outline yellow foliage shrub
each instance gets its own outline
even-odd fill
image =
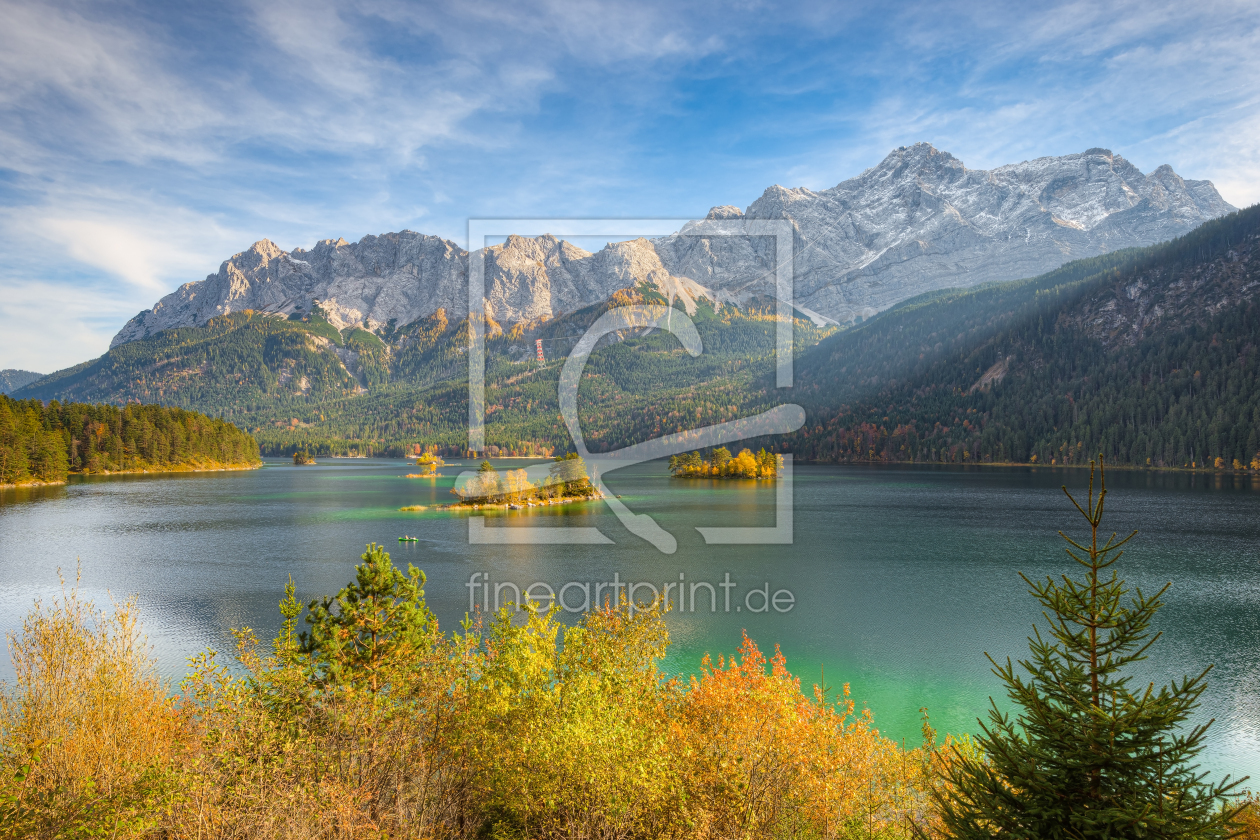
[[[1239,832],[1236,836],[1239,840],[1260,840],[1260,796],[1253,794],[1248,794],[1244,802],[1244,806],[1235,819],[1233,830]]]
[[[360,566],[355,603],[374,606],[352,616],[354,604],[326,615],[322,632],[298,640],[292,583],[281,606],[285,626],[267,653],[248,630],[239,632],[238,669],[221,664],[210,651],[195,659],[178,701],[154,675],[129,601],[106,616],[71,590],[49,607],[37,606],[13,646],[18,681],[2,702],[3,776],[0,780],[0,835],[5,837],[326,838],[698,838],[910,836],[912,822],[924,827],[933,744],[906,752],[874,730],[869,713],[856,714],[846,688],[837,699],[818,686],[808,698],[778,652],[769,662],[746,636],[737,657],[705,662],[690,683],[664,677],[658,669],[669,642],[659,611],[605,606],[566,628],[553,610],[501,611],[485,629],[475,621],[453,635],[442,634],[423,605],[420,575],[389,577],[383,564]]]
[[[813,698],[807,700],[778,650],[770,663],[745,634],[739,656],[715,664],[706,656],[700,677],[693,677],[674,724],[676,741],[686,746],[680,765],[687,781],[689,812],[698,837],[764,837],[781,836],[842,837],[851,834],[909,836],[912,817],[923,823],[928,751],[904,751],[874,730],[869,711],[855,715],[847,684],[835,703],[829,702],[824,688],[815,685]]]
[[[116,604],[112,613],[106,613],[80,597],[77,587],[66,590],[49,605],[38,603],[24,621],[21,633],[9,638],[16,683],[0,694],[0,818],[9,836],[40,837],[85,836],[127,836],[153,827],[162,811],[177,802],[171,776],[172,764],[190,742],[186,714],[157,675],[138,625],[134,600]]]

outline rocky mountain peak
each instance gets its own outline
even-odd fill
[[[805,187],[792,188],[786,188],[779,185],[773,185],[765,190],[763,194],[749,206],[746,215],[749,219],[774,219],[791,218],[788,208],[800,201],[812,201],[818,194]]]
[[[1148,175],[1104,147],[979,171],[926,142],[894,149],[876,166],[823,192],[773,185],[747,207],[747,219],[788,219],[794,228],[794,303],[824,318],[842,323],[873,314],[917,294],[937,289],[1034,276],[1078,258],[1171,239],[1207,220],[1234,210],[1208,181],[1184,180],[1165,164]],[[285,315],[318,301],[334,326],[406,324],[444,308],[454,323],[467,313],[468,252],[448,240],[407,230],[365,237],[353,245],[338,237],[288,254],[266,239],[229,259],[203,281],[186,284],[131,320],[115,337],[112,347],[175,326],[200,325],[216,315],[248,309]],[[670,296],[736,304],[774,291],[769,281],[777,258],[769,237],[703,236],[686,227],[671,236],[615,243],[594,254],[553,236],[514,237],[485,249],[488,304],[495,319],[505,325],[548,318],[608,299],[614,291],[645,281]],[[746,215],[728,204],[710,209],[708,219],[737,219]]]
[[[285,252],[269,239],[262,239],[255,242],[247,249],[230,257],[221,265],[243,272],[251,271],[267,264],[272,260],[282,256]]]
[[[1177,190],[1185,189],[1185,181],[1175,172],[1171,166],[1167,164],[1163,164],[1154,170],[1147,178],[1151,181],[1157,182],[1166,188]]]
[[[266,260],[272,259],[284,253],[275,243],[268,239],[264,238],[253,243],[246,253],[258,255],[261,259]]]
[[[949,153],[938,150],[929,143],[921,142],[913,145],[900,147],[887,155],[884,160],[870,171],[878,177],[889,179],[927,177],[932,180],[937,180],[943,175],[951,178],[966,171],[961,161]]]

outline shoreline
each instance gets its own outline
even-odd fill
[[[843,461],[803,460],[798,463],[816,465],[839,466],[893,466],[916,467],[1013,467],[1056,469],[1089,469],[1090,464],[1050,464],[1019,462],[983,462],[977,461],[959,462],[881,461],[875,460]],[[1172,472],[1198,475],[1229,476],[1247,476],[1260,478],[1260,471],[1248,469],[1237,470],[1202,467],[1163,467],[1106,463],[1106,469],[1136,472]]]
[[[730,481],[776,482],[780,477],[768,478],[755,478],[743,476],[713,476],[691,475],[679,475],[671,474],[669,478],[676,479],[709,480]]]
[[[397,509],[401,512],[461,512],[477,510],[500,510],[523,509],[563,506],[571,503],[602,501],[604,497],[600,496],[586,496],[564,497],[544,502],[524,503],[492,502],[473,504],[462,502],[431,506],[419,505],[407,506]]]
[[[90,472],[70,472],[65,480],[50,482],[36,480],[20,483],[0,484],[0,490],[9,489],[24,489],[68,485],[71,478],[80,477],[131,475],[154,475],[178,473],[245,471],[261,468],[264,464],[260,462],[256,464],[238,465],[195,466],[179,465],[161,469],[145,469]]]
[[[909,467],[1005,467],[1089,469],[1089,462],[1076,464],[1058,464],[1019,462],[968,461],[962,462],[856,460],[829,460],[796,458],[796,464],[827,466],[886,466]],[[1260,471],[1247,468],[1236,470],[1228,468],[1155,466],[1107,463],[1106,468],[1110,470],[1153,472],[1173,472],[1199,475],[1240,476],[1249,476],[1260,479]],[[772,481],[775,479],[758,479],[730,476],[691,476],[670,474],[671,478],[718,480]],[[545,462],[552,459],[542,457],[520,456],[495,456],[492,460],[522,460]],[[324,456],[339,459],[361,459],[369,456]],[[452,463],[444,466],[455,467],[462,465]],[[263,456],[267,458],[279,458],[282,456]],[[9,488],[14,485],[1,485]]]
[[[27,489],[45,487],[64,486],[68,484],[68,480],[49,482],[38,480],[28,482],[24,482],[19,484],[11,483],[0,483],[0,490],[15,489]]]

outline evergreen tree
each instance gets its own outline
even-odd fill
[[[562,483],[570,490],[577,489],[572,485],[580,485],[589,481],[589,477],[584,460],[577,453],[571,452],[563,456],[555,457],[549,469],[549,474],[552,480]]]
[[[116,406],[18,400],[0,394],[0,484],[39,482],[65,482],[69,473],[137,471],[255,465],[259,461],[257,443],[240,429],[226,422],[182,409],[153,405]]]
[[[409,564],[406,575],[395,568],[388,553],[377,544],[369,544],[356,571],[356,579],[334,597],[314,601],[309,605],[307,619],[311,629],[301,634],[299,645],[301,653],[309,657],[309,666],[316,682],[325,686],[350,689],[363,689],[375,694],[389,688],[392,674],[409,669],[435,645],[437,623],[424,602],[424,573]],[[285,612],[286,622],[293,618]]]
[[[934,793],[947,835],[960,838],[1115,838],[1228,837],[1233,810],[1223,807],[1223,799],[1239,782],[1210,783],[1194,763],[1209,724],[1182,729],[1205,689],[1207,670],[1164,687],[1131,686],[1131,667],[1142,660],[1159,636],[1149,628],[1168,585],[1151,597],[1127,588],[1113,567],[1133,533],[1118,542],[1114,533],[1100,547],[1099,532],[1106,492],[1104,472],[1099,468],[1100,488],[1095,494],[1093,463],[1086,507],[1064,491],[1089,524],[1089,541],[1083,545],[1060,533],[1069,545],[1067,552],[1082,568],[1084,577],[1034,582],[1021,574],[1042,606],[1049,626],[1048,639],[1034,626],[1029,659],[1019,661],[1020,674],[1008,659],[1004,665],[988,657],[1019,713],[1014,720],[993,705],[979,741],[984,758],[956,755],[944,773],[946,783]]]

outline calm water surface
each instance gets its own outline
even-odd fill
[[[469,580],[478,571],[497,584],[622,581],[732,583],[729,613],[719,587],[715,613],[706,589],[698,589],[696,609],[670,613],[670,669],[693,672],[704,653],[731,653],[745,630],[769,652],[777,642],[804,684],[815,682],[822,667],[833,687],[846,682],[886,735],[917,741],[921,706],[941,731],[970,732],[998,686],[983,655],[1024,657],[1031,624],[1041,616],[1016,573],[1036,576],[1071,571],[1056,530],[1081,530],[1058,485],[1083,488],[1086,473],[1051,469],[935,469],[796,466],[794,542],[791,546],[706,546],[694,526],[772,525],[775,490],[746,483],[671,481],[659,463],[610,474],[606,483],[637,513],[649,513],[678,539],[678,552],[667,556],[625,531],[602,503],[565,509],[497,514],[493,525],[595,525],[617,543],[609,546],[471,546],[464,515],[399,512],[398,507],[447,501],[457,466],[433,481],[404,478],[414,468],[397,461],[346,459],[299,468],[278,461],[248,473],[86,479],[61,488],[0,491],[0,625],[14,631],[35,598],[56,594],[59,568],[71,579],[79,562],[83,589],[98,600],[136,594],[164,674],[182,676],[187,658],[207,647],[231,651],[230,628],[248,625],[269,639],[280,624],[276,605],[291,574],[303,599],[333,593],[347,582],[366,542],[382,542],[400,564],[414,563],[428,574],[427,599],[445,627],[452,628],[470,608]],[[1260,490],[1247,478],[1113,472],[1106,525],[1141,532],[1121,562],[1124,578],[1148,591],[1173,583],[1156,623],[1163,633],[1142,677],[1164,681],[1214,664],[1202,718],[1216,718],[1204,764],[1216,773],[1260,773]],[[762,586],[790,591],[796,601],[789,612],[757,612]],[[403,533],[421,536],[419,543],[397,543]],[[574,587],[567,596],[577,606],[582,592]]]

